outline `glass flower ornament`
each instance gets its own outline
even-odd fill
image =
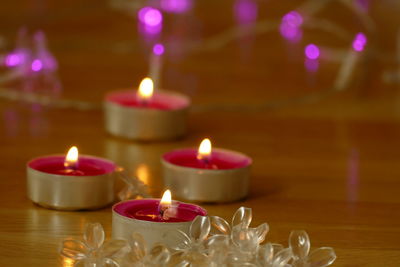
[[[133,233],[129,239],[130,250],[125,256],[121,263],[121,267],[160,267],[167,266],[170,258],[170,252],[166,246],[162,244],[156,244],[149,250],[147,249],[145,240],[141,234],[137,233]]]
[[[74,261],[74,266],[95,267],[118,267],[120,266],[116,260],[126,254],[129,250],[128,242],[124,240],[114,240],[104,241],[105,237],[103,227],[98,223],[90,223],[86,225],[84,233],[84,241],[73,239],[66,239],[62,241],[60,249],[60,254],[64,257],[68,258]]]
[[[255,260],[259,246],[265,239],[266,235],[269,231],[269,227],[267,223],[264,223],[255,228],[249,227],[252,220],[252,211],[250,208],[240,207],[235,213],[232,219],[232,223],[230,224],[223,219],[217,216],[211,216],[210,219],[212,227],[212,231],[213,236],[209,239],[218,238],[223,239],[218,235],[224,235],[229,236],[229,247],[227,254],[229,258],[228,261],[234,264],[242,264],[245,262],[251,262]],[[216,252],[210,248],[210,253],[216,256]]]
[[[179,230],[170,233],[168,237],[177,241],[178,246],[170,248],[175,251],[171,257],[171,261],[169,266],[210,266],[210,260],[207,254],[206,244],[211,228],[210,221],[209,217],[203,216],[197,216],[193,221],[190,227],[189,231],[189,235]]]
[[[336,255],[332,247],[322,247],[314,250],[310,253],[310,240],[308,235],[305,231],[301,230],[295,230],[290,233],[289,240],[289,246],[292,252],[293,256],[292,267],[323,267],[331,265],[336,259]]]

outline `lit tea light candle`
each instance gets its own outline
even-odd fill
[[[94,209],[106,206],[114,201],[114,181],[117,166],[112,162],[105,159],[83,155],[79,155],[77,147],[74,146],[68,151],[67,156],[59,155],[46,156],[33,159],[27,165],[27,181],[28,197],[36,204],[49,208],[61,210],[71,210]]]
[[[131,90],[115,91],[106,95],[105,104],[105,125],[106,129],[110,134],[121,137],[138,140],[164,140],[177,138],[183,136],[186,132],[186,119],[187,111],[190,105],[190,101],[188,97],[177,93],[159,90],[154,90],[154,86],[153,81],[149,78],[145,78],[141,83],[137,92]]]
[[[191,148],[175,150],[164,154],[162,158],[165,185],[173,192],[176,197],[193,201],[206,202],[229,202],[239,200],[247,196],[248,192],[248,181],[250,174],[251,158],[241,153],[223,149],[213,149],[209,139],[204,139],[197,150]]]
[[[171,240],[167,238],[167,234],[171,231],[180,230],[188,234],[191,222],[198,216],[207,216],[207,211],[196,205],[179,202],[172,200],[171,192],[167,190],[161,199],[141,199],[124,201],[114,205],[113,210],[112,233],[113,239],[127,239],[135,232],[140,233],[144,238],[148,247],[152,247],[154,243],[160,242],[170,247],[176,246],[177,240]]]

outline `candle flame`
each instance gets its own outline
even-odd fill
[[[65,159],[64,163],[64,167],[68,169],[75,169],[77,164],[78,158],[79,153],[77,148],[78,147],[74,146],[70,148]]]
[[[200,160],[208,160],[210,157],[212,150],[212,145],[210,139],[206,138],[200,143],[197,155],[197,158]]]
[[[148,101],[152,98],[153,94],[154,86],[153,82],[151,78],[145,77],[141,82],[138,89],[137,96],[139,100],[144,102]]]
[[[161,206],[167,207],[171,205],[172,201],[171,191],[170,190],[166,190],[163,195],[161,200],[160,203]]]

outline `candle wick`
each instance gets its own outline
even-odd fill
[[[199,158],[200,162],[204,163],[203,164],[206,168],[210,167],[211,163],[210,157],[206,156],[201,157]]]
[[[148,101],[146,100],[142,100],[141,103],[142,106],[147,107],[148,105]]]
[[[169,208],[168,207],[161,204],[160,203],[159,210],[159,214],[162,219],[164,219],[164,215],[165,211]]]
[[[64,165],[66,169],[66,170],[71,171],[76,171],[77,169],[77,164],[69,164],[68,163],[64,164]]]

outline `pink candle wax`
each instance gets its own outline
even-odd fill
[[[134,108],[154,109],[161,110],[177,110],[185,108],[189,106],[189,100],[185,97],[176,94],[165,92],[159,91],[155,92],[150,100],[146,103],[141,102],[137,97],[135,90],[124,90],[120,91],[115,91],[110,93],[106,95],[106,101],[112,102],[122,106]]]
[[[56,155],[52,156],[48,156],[44,157],[36,158],[28,162],[28,167],[41,172],[58,175],[75,176],[93,176],[102,175],[114,172],[116,166],[113,162],[103,159],[84,155],[80,155],[78,161],[76,169],[72,170],[66,169],[64,165],[65,157],[64,155]]]
[[[243,168],[251,165],[252,161],[250,158],[242,154],[227,150],[221,149],[212,149],[211,155],[207,161],[197,159],[197,149],[187,148],[189,149],[181,149],[172,151],[167,153],[163,155],[163,159],[167,162],[176,165],[184,167],[200,169],[206,169],[225,170]]]
[[[114,206],[114,211],[119,214],[126,217],[135,219],[139,220],[155,222],[188,222],[194,220],[198,216],[206,216],[207,212],[202,208],[196,205],[179,202],[174,201],[171,206],[176,209],[175,216],[168,219],[164,220],[160,214],[159,207],[160,199],[142,199],[140,200],[132,200],[119,203]]]

